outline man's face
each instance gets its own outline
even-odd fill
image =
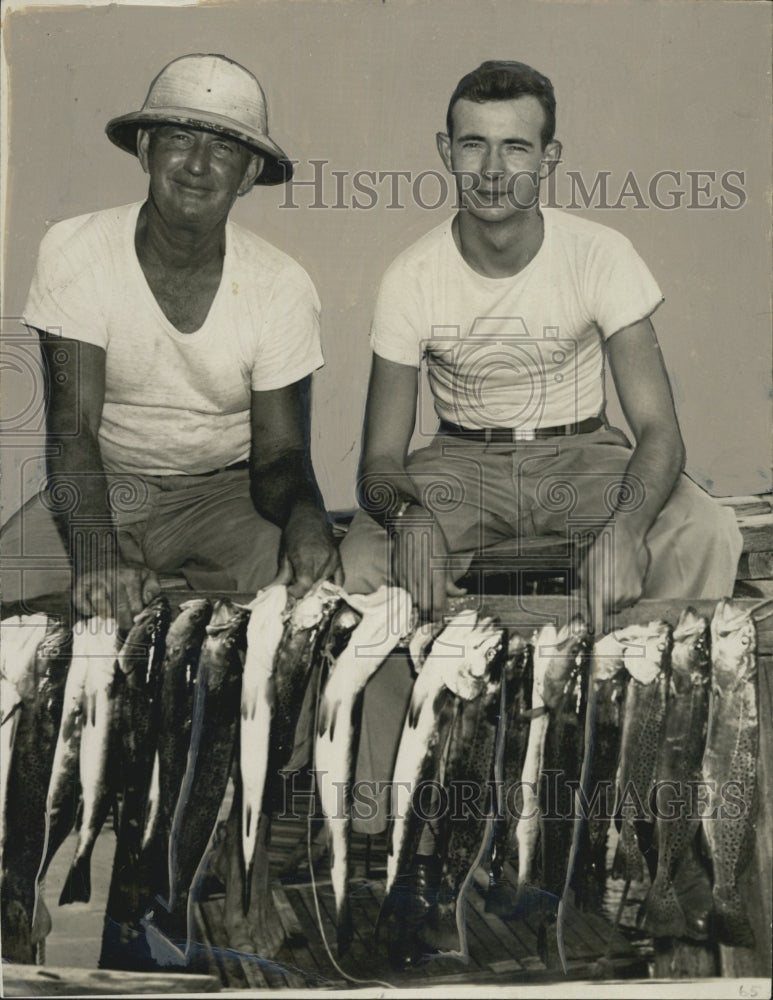
[[[541,134],[545,121],[545,112],[537,99],[529,95],[510,100],[479,103],[462,99],[455,104],[452,112],[453,132],[451,137],[438,133],[438,149],[448,170],[455,174],[460,201],[471,214],[485,221],[502,221],[538,204],[540,182],[551,171],[561,146],[553,141],[543,149]]]
[[[237,196],[249,190],[262,166],[262,159],[231,138],[202,130],[181,126],[164,125],[140,131],[138,137],[138,155],[144,169],[150,176],[150,190],[153,201],[159,212],[171,223],[205,230],[218,224],[226,218]]]

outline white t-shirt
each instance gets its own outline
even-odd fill
[[[452,233],[452,218],[435,228],[395,259],[382,279],[371,330],[373,352],[390,361],[418,367],[424,356],[437,414],[443,419],[471,428],[502,426],[528,430],[571,423],[602,414],[604,404],[602,339],[650,315],[664,299],[658,285],[628,239],[616,231],[556,209],[544,208],[544,239],[535,257],[514,277],[490,278],[473,271],[459,252]]]
[[[155,475],[192,474],[213,470],[248,457],[250,446],[250,392],[287,386],[322,366],[319,325],[320,302],[312,282],[301,265],[254,234],[229,221],[226,228],[226,249],[221,282],[203,326],[195,333],[181,334],[166,318],[144,276],[133,245],[140,202],[63,221],[53,226],[42,240],[35,273],[24,312],[26,325],[98,346],[106,350],[106,389],[98,441],[106,471]]]

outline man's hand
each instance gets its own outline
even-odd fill
[[[295,597],[301,597],[319,580],[328,579],[339,585],[343,585],[343,572],[338,551],[325,518],[316,508],[310,506],[294,511],[291,515],[283,532],[281,565],[277,581],[288,585],[288,592]]]
[[[640,534],[629,529],[624,518],[619,517],[607,525],[586,553],[579,569],[579,581],[582,593],[586,596],[592,629],[600,636],[606,629],[606,621],[611,614],[636,603],[641,597],[650,561],[650,554],[644,539]]]
[[[156,573],[142,565],[120,561],[115,575],[103,568],[76,572],[73,577],[73,603],[76,613],[86,617],[97,615],[106,618],[112,617],[116,619],[121,630],[128,630],[135,616],[160,593],[161,587]]]
[[[404,515],[390,524],[390,531],[392,538],[392,578],[395,585],[403,588],[411,594],[422,621],[440,621],[447,608],[447,597],[464,595],[466,591],[455,586],[448,563],[448,547],[441,528],[426,509],[417,504],[409,507]]]

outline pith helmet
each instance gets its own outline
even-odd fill
[[[236,139],[264,157],[265,164],[255,184],[271,185],[285,182],[291,178],[294,168],[280,147],[269,137],[265,96],[258,80],[241,65],[220,54],[189,54],[173,60],[154,78],[141,110],[112,119],[105,128],[110,140],[120,148],[135,155],[137,151],[136,141],[138,129],[155,124],[182,124],[221,133]]]

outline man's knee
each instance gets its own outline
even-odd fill
[[[744,542],[733,509],[720,503],[689,480],[680,483],[679,492],[672,503],[667,504],[647,539],[652,558],[644,597],[675,597],[715,599],[731,595]]]

